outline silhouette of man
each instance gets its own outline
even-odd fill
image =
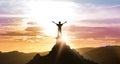
[[[62,32],[62,25],[66,23],[68,22],[66,21],[63,23],[62,24],[59,20],[59,23],[55,23],[53,20],[52,22],[54,23],[58,26],[58,37],[61,36]]]

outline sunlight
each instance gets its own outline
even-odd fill
[[[68,21],[70,22],[74,20],[75,20],[76,16],[78,15],[75,11],[74,7],[77,6],[75,3],[66,1],[30,1],[26,4],[28,8],[28,12],[26,12],[27,18],[23,20],[29,22],[31,21],[36,23],[37,25],[35,26],[38,26],[44,29],[43,30],[42,32],[47,36],[51,36],[56,38],[57,36],[58,30],[56,25],[52,23],[54,22],[51,21],[55,21],[57,24],[60,20],[63,24],[64,21]],[[70,41],[68,40],[70,40],[69,37],[64,34],[63,37],[63,41],[65,41],[68,46],[69,44],[72,48],[72,45]],[[41,38],[41,36],[39,35],[37,35],[36,38]]]
[[[53,21],[58,21],[56,22],[61,21],[72,21],[75,17],[77,15],[74,10],[73,7],[76,5],[72,2],[58,1],[31,1],[27,3],[28,8],[29,10],[27,11],[30,11],[26,13],[28,17],[28,19],[27,17],[28,21],[30,20],[36,22],[39,26],[44,28],[45,29],[44,33],[51,36],[52,34],[52,36],[56,36],[56,29],[55,31],[56,27],[52,22]]]
[[[62,40],[66,42],[70,41],[69,40],[69,38],[68,37],[64,35],[63,37],[62,35]]]
[[[28,6],[30,10],[28,14],[31,18],[35,20],[44,22],[47,21],[58,20],[56,21],[63,20],[69,20],[73,19],[76,14],[75,13],[73,8],[72,8],[75,4],[71,2],[67,2],[59,1],[60,2],[56,1],[30,1],[32,2],[28,2]]]
[[[63,35],[62,38],[62,40],[66,42],[66,44],[70,46],[72,49],[74,47],[71,42],[70,39],[70,37],[66,35]]]

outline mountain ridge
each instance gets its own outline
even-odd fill
[[[86,59],[75,50],[73,50],[67,45],[63,42],[58,42],[60,43],[56,43],[53,47],[51,51],[50,51],[48,55],[44,56],[39,56],[41,55],[37,54],[32,58],[34,59],[32,59],[26,64],[98,64],[90,60]]]
[[[120,54],[119,49],[120,51],[120,46],[107,46],[105,47],[91,48],[88,50],[88,48],[81,48],[77,49],[78,52],[82,55],[84,55],[82,56],[91,60],[99,63],[100,64],[102,63],[97,61],[99,60],[92,59],[94,58],[92,57],[96,57],[96,56],[100,58],[98,59],[103,61],[104,63],[101,64],[110,64],[106,62],[109,62],[109,59],[110,58],[114,60],[119,59],[120,59],[120,55],[119,57]],[[17,54],[20,54],[16,56],[16,54],[15,53],[11,55],[10,53],[9,55],[9,52],[1,52],[0,50],[0,64],[25,64],[26,63],[31,59],[38,53],[41,55],[43,55],[39,52],[35,52],[27,53],[17,51]],[[98,51],[102,49],[106,51],[103,51],[105,52],[109,51],[107,50],[108,48],[111,49],[115,48],[113,49],[118,52],[115,54],[114,55],[110,52],[114,52],[111,50],[107,53],[105,54],[103,54],[103,52],[99,52],[99,54],[96,54],[96,51]],[[105,60],[101,58],[101,53],[102,55],[103,56],[108,59],[108,60]],[[108,54],[113,55],[113,56],[114,58],[110,57],[107,56]],[[115,58],[116,57],[117,54],[118,56],[117,57],[119,58]],[[11,54],[12,52],[13,51],[10,52]],[[12,62],[15,61],[17,62]],[[111,63],[114,64],[116,63]],[[110,61],[112,61],[111,59]],[[44,55],[44,52],[43,53]],[[81,53],[82,52],[84,53]],[[114,56],[115,55],[115,57]]]

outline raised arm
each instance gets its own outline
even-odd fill
[[[53,21],[52,22],[56,24],[58,24]]]
[[[63,22],[65,23],[61,23],[63,24],[67,23],[67,21]]]

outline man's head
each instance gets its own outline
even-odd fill
[[[60,20],[59,23],[60,24],[61,24]]]

